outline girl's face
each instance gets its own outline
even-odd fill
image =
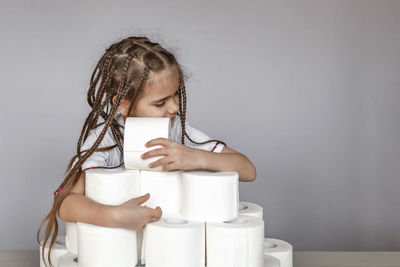
[[[175,67],[173,68],[168,68],[158,73],[150,72],[147,82],[143,90],[138,96],[135,104],[132,108],[131,113],[129,117],[171,117],[171,126],[173,123],[176,115],[179,109],[179,96],[178,92],[179,86],[179,74]],[[126,121],[128,109],[129,109],[130,101],[123,99],[118,109]]]

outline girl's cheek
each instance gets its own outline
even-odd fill
[[[179,104],[179,95],[176,95],[174,98],[175,103]]]

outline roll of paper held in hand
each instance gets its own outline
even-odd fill
[[[125,168],[130,169],[162,171],[162,166],[151,168],[147,165],[164,157],[162,156],[157,156],[145,159],[140,158],[142,154],[150,150],[152,150],[163,147],[160,145],[150,147],[146,147],[145,144],[152,139],[161,138],[169,139],[170,123],[170,118],[166,117],[128,117],[125,122],[124,137],[124,160]]]

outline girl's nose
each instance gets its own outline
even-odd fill
[[[171,101],[171,104],[169,106],[168,113],[171,114],[176,114],[179,109],[179,101],[178,103],[175,101]]]

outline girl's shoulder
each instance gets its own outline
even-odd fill
[[[186,119],[185,122],[185,131],[192,140],[196,142],[203,142],[208,141],[214,139],[207,134],[197,128],[192,126]],[[181,143],[182,131],[181,120],[181,116],[177,115],[171,128],[169,139]],[[203,144],[197,144],[192,142],[185,137],[185,145],[190,147],[204,150],[211,151],[216,143],[216,141]],[[215,152],[221,152],[224,146],[224,145],[220,143],[216,146]]]
[[[87,138],[84,142],[81,147],[82,151],[84,149],[90,148],[96,141],[100,136],[105,126],[105,123],[101,123],[96,127],[95,128],[90,130]],[[99,147],[103,147],[110,146],[114,145],[116,142],[112,132],[111,127],[108,127],[102,140],[99,146]],[[120,131],[123,135],[123,129],[124,123],[122,115],[118,112],[114,117],[117,121],[120,126]]]

